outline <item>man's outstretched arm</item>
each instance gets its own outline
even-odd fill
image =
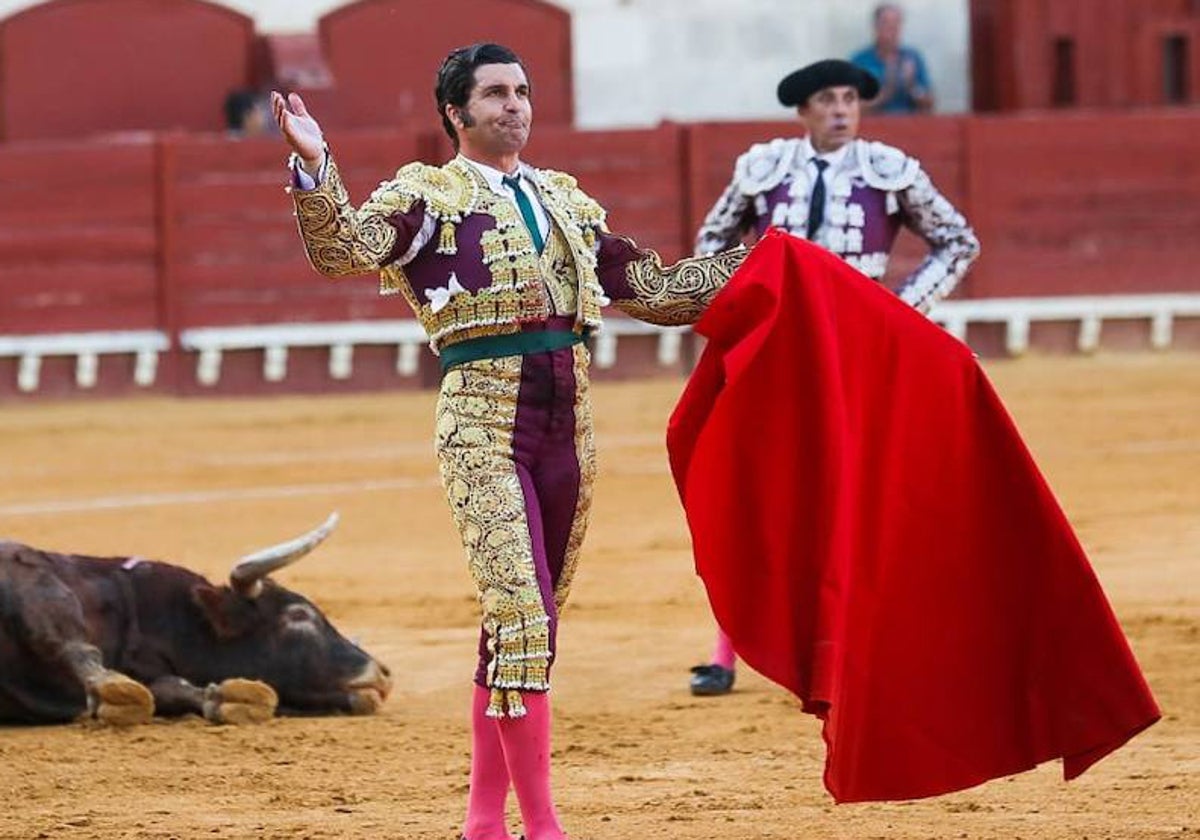
[[[292,191],[300,232],[311,263],[318,272],[332,278],[374,272],[396,259],[401,251],[409,247],[424,225],[424,213],[411,199],[392,190],[386,182],[358,209],[352,205],[336,164],[328,152],[320,126],[307,110],[301,98],[293,93],[286,99],[276,91],[272,96],[272,110],[282,135],[293,151],[293,176]]]

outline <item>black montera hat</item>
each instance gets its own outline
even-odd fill
[[[786,76],[778,85],[777,94],[782,105],[790,107],[802,105],[815,93],[828,87],[845,85],[855,87],[863,99],[872,99],[877,95],[880,85],[874,75],[846,61],[837,59],[826,59],[806,66]]]

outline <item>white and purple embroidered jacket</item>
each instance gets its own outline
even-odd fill
[[[824,219],[812,239],[873,279],[883,279],[892,247],[901,224],[926,241],[930,254],[896,291],[905,302],[924,312],[956,286],[980,251],[978,239],[966,220],[935,187],[916,159],[886,144],[856,139],[831,155],[821,156],[830,164],[824,173],[826,192]],[[817,171],[812,160],[818,156],[808,139],[777,139],[753,146],[737,160],[732,181],[708,213],[697,235],[696,254],[713,254],[741,243],[743,235],[752,229],[757,237],[774,225],[804,239],[811,195]]]

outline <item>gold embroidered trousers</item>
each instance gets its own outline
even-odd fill
[[[588,350],[581,344],[549,351],[467,362],[449,369],[443,378],[437,409],[436,446],[442,480],[479,595],[483,617],[477,683],[491,690],[488,715],[520,717],[525,711],[520,692],[549,690],[549,672],[555,656],[558,613],[567,596],[587,524],[595,472],[595,456],[587,373]]]

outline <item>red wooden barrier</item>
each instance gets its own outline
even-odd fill
[[[174,249],[172,293],[178,300],[178,329],[207,326],[397,319],[412,317],[401,296],[380,297],[375,275],[332,280],[316,273],[308,263],[297,230],[291,200],[284,191],[290,176],[285,166],[286,150],[278,139],[237,141],[195,137],[178,139],[173,145],[177,162],[169,188],[176,208],[170,233]],[[328,351],[316,348],[290,351],[286,378],[278,382],[264,381],[262,351],[239,351],[225,354],[216,386],[200,386],[196,380],[194,355],[184,359],[175,387],[185,392],[262,393],[421,386],[425,378],[397,375],[394,348],[356,348],[353,378],[333,381],[328,374]],[[424,138],[405,132],[331,132],[334,155],[356,205],[401,164],[422,157]]]
[[[379,298],[373,277],[336,283],[317,276],[305,261],[286,194],[285,150],[278,140],[232,141],[212,136],[166,135],[117,143],[6,144],[0,157],[0,336],[100,331],[157,330],[174,338],[191,327],[409,318],[408,308],[399,297]],[[984,256],[968,280],[967,298],[1199,291],[1200,161],[1190,152],[1200,128],[1200,115],[1175,111],[1128,114],[875,120],[864,131],[919,156],[944,192],[968,214],[984,245]],[[646,131],[580,132],[539,124],[527,155],[531,163],[571,171],[610,211],[611,227],[661,251],[669,261],[689,252],[698,221],[730,177],[733,161],[750,143],[794,131],[794,122],[665,126]],[[284,382],[264,385],[260,351],[228,352],[220,389],[275,390],[414,386],[432,378],[428,355],[418,376],[401,377],[394,348],[356,349],[353,378],[330,381],[326,351],[294,350]],[[356,202],[410,159],[443,160],[449,147],[428,124],[420,133],[329,131],[331,143]],[[196,390],[196,358],[176,352],[163,360],[155,387],[178,391]],[[653,366],[655,338],[622,338],[619,367],[600,376]],[[128,380],[129,359],[102,360],[95,390],[117,389]],[[71,375],[72,363],[47,357],[42,371],[49,392],[63,391],[51,378]],[[13,393],[14,361],[0,358],[0,394]],[[899,269],[922,253],[912,240],[896,256]],[[1189,335],[1194,323],[1180,322],[1177,333]],[[1034,338],[1041,343],[1047,327],[1038,326]]]
[[[979,232],[986,258],[971,278],[973,296],[1056,295],[1200,290],[1196,233],[1200,228],[1200,158],[1195,153],[1200,117],[1186,112],[1158,111],[1123,114],[974,118],[969,122],[966,149],[972,218]]]
[[[156,230],[155,149],[149,142],[114,144],[8,144],[0,156],[0,334],[47,333],[112,329],[152,329],[158,321],[156,298],[158,239]]]
[[[0,78],[0,140],[78,137],[112,132],[147,129],[220,130],[224,124],[222,108],[226,93],[251,83],[253,20],[228,8],[199,0],[50,0],[0,21],[0,54],[4,60]]]
[[[175,253],[175,291],[180,299],[180,327],[297,322],[308,322],[407,317],[407,309],[401,298],[380,298],[374,279],[349,279],[337,283],[319,275],[310,267],[299,238],[290,199],[284,192],[290,175],[285,168],[286,151],[279,140],[228,141],[218,138],[182,138],[176,142],[177,165],[172,186],[176,207],[173,229]],[[419,157],[418,138],[407,134],[342,132],[333,138],[334,151],[355,203],[360,203],[381,180],[391,177],[399,163]]]

